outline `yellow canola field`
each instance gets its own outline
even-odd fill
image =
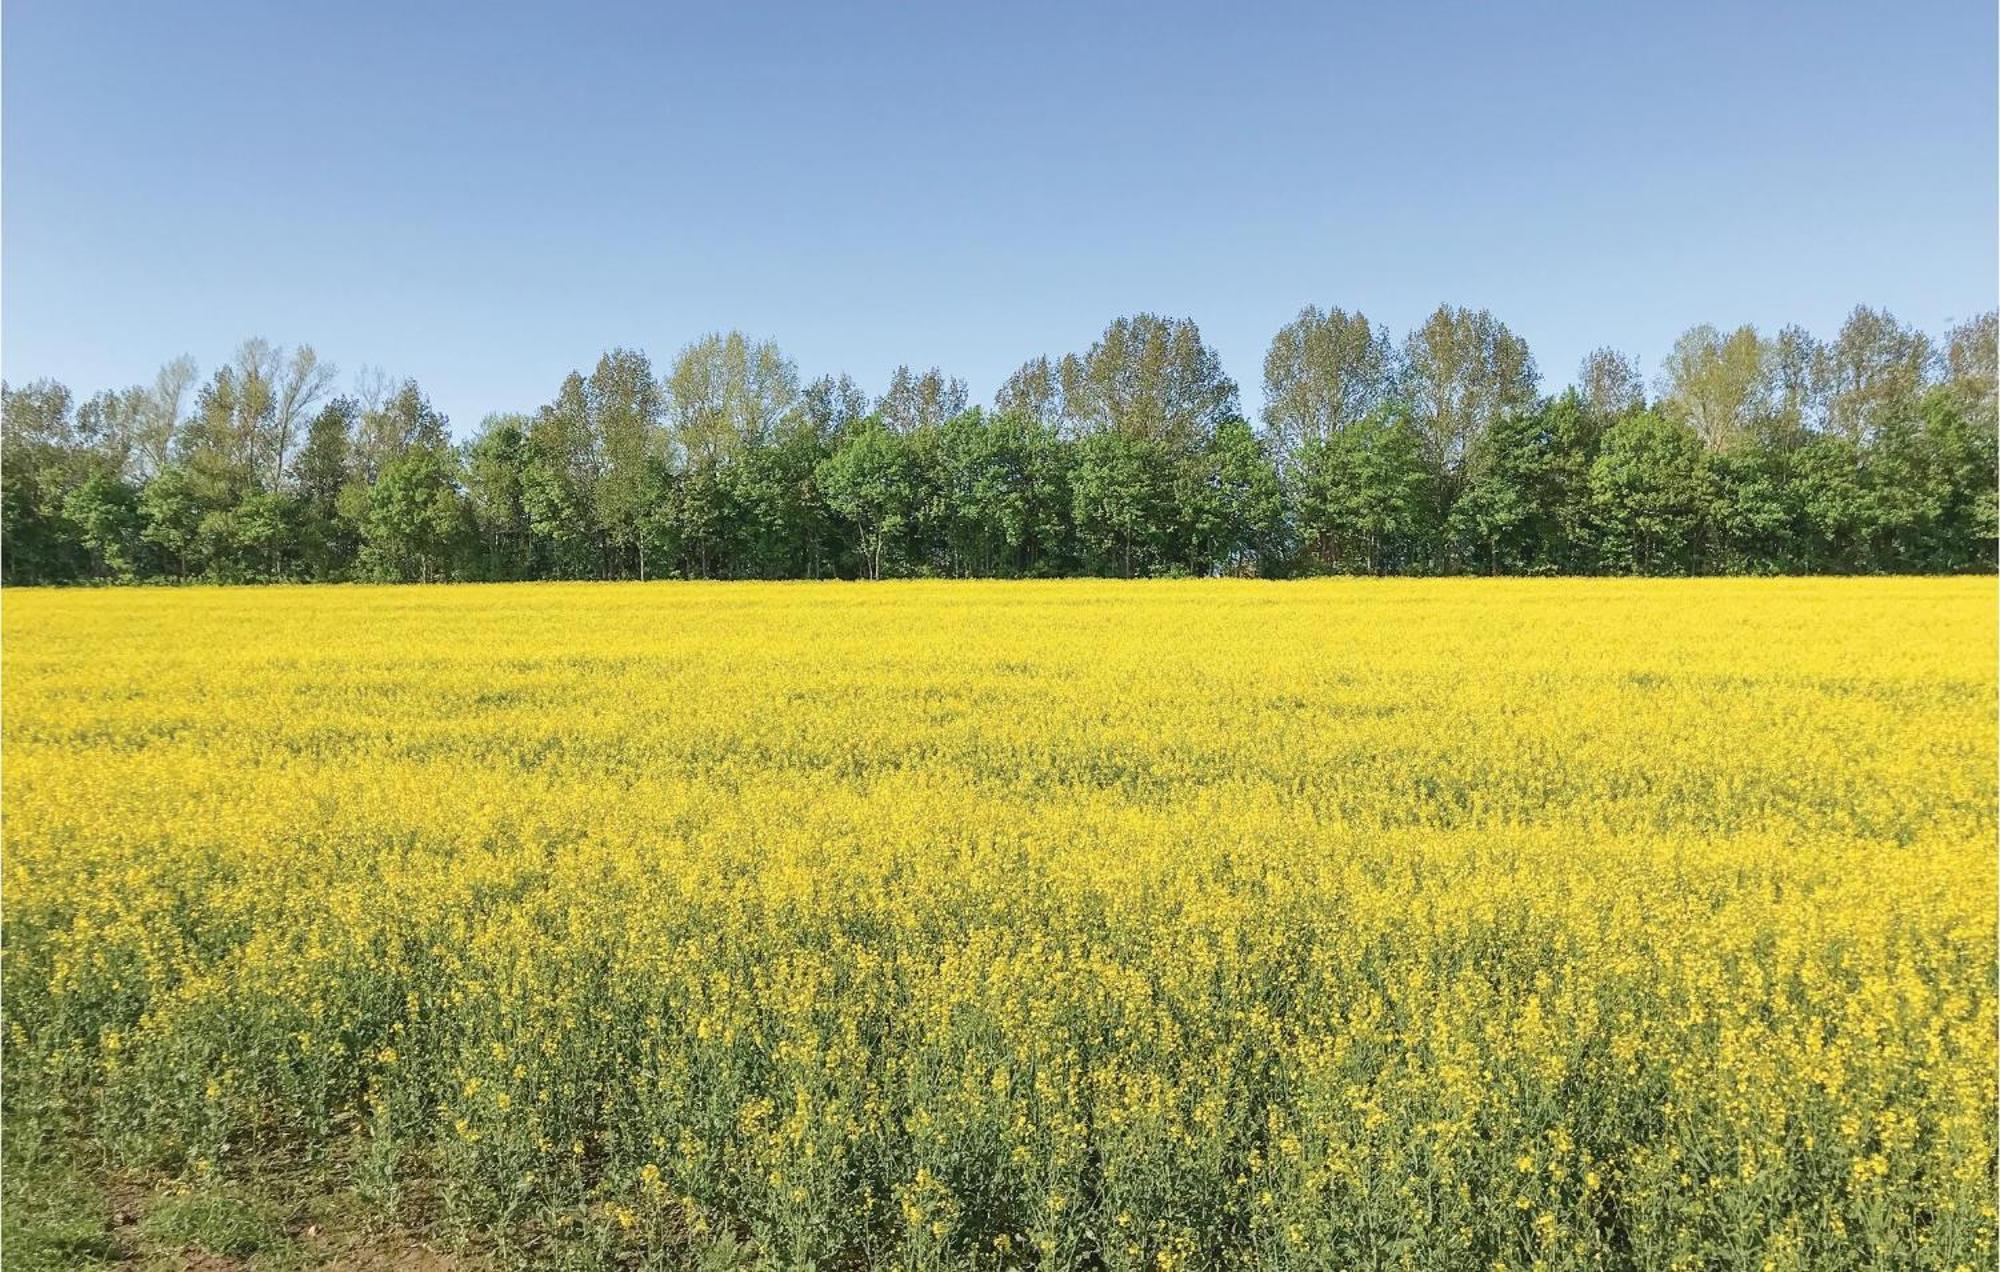
[[[223,1179],[275,1155],[322,1154],[385,1210],[421,1192],[456,1224],[537,1263],[572,1257],[685,1267],[720,1245],[783,1267],[1991,1267],[1995,1259],[1995,583],[1963,580],[1441,581],[541,585],[357,589],[9,591],[4,598],[5,1036],[8,1121],[61,1119],[121,1159]]]

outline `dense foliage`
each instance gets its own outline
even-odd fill
[[[901,368],[878,400],[841,376],[805,384],[776,347],[731,332],[689,345],[662,376],[634,350],[613,350],[533,414],[492,416],[461,445],[413,381],[326,399],[333,375],[306,346],[290,353],[254,340],[194,394],[191,361],[170,363],[155,384],[75,402],[48,380],[5,390],[1,522],[7,582],[130,580],[733,578],[1376,573],[1626,574],[1948,572],[1992,569],[1995,549],[1995,315],[1987,314],[1935,341],[1878,310],[1858,307],[1833,339],[1695,327],[1674,346],[1651,397],[1631,361],[1605,349],[1586,359],[1573,389],[1543,398],[1526,344],[1489,314],[1445,306],[1399,344],[1361,315],[1308,308],[1271,343],[1261,429],[1241,416],[1238,392],[1191,322],[1146,315],[1118,319],[1086,353],[1031,360],[1003,385],[991,410],[969,406],[963,381]]]
[[[1866,580],[1310,581],[1280,591],[1227,581],[743,585],[21,591],[4,606],[6,1129],[10,1141],[78,1132],[109,1159],[218,1191],[275,1160],[354,1182],[376,1218],[439,1222],[532,1267],[1041,1268],[1987,1269],[1995,1265],[1995,613],[1987,580]],[[403,495],[421,521],[434,487],[422,476]]]

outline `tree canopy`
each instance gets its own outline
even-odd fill
[[[418,383],[365,373],[346,394],[311,347],[247,340],[204,380],[189,357],[170,361],[151,382],[82,398],[49,379],[0,388],[0,577],[9,582],[714,578],[1380,573],[1633,574],[1990,571],[1995,565],[1996,314],[1977,315],[1934,338],[1880,309],[1858,305],[1833,335],[1695,325],[1674,342],[1650,388],[1637,360],[1608,347],[1586,356],[1570,389],[1543,397],[1528,343],[1488,311],[1443,305],[1399,340],[1357,310],[1308,306],[1276,333],[1267,352],[1258,424],[1193,320],[1145,313],[1114,319],[1088,349],[1028,359],[983,409],[944,368],[898,367],[878,397],[842,373],[805,380],[776,343],[731,331],[700,337],[658,370],[644,352],[620,347],[567,377],[533,410],[496,414],[459,440]]]

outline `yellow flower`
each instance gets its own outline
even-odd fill
[[[1799,580],[1222,580],[378,588],[8,590],[0,612],[4,953],[0,966],[10,1116],[64,1111],[168,1159],[268,1141],[337,1153],[359,1127],[370,1166],[421,1167],[476,1227],[533,1214],[553,1260],[603,1227],[678,1195],[671,1232],[784,1233],[754,1257],[829,1265],[853,1254],[837,1234],[885,1234],[868,1255],[886,1264],[990,1249],[995,1263],[1251,1266],[1321,1235],[1305,1218],[1358,1213],[1419,1265],[1468,1266],[1490,1250],[1572,1259],[1565,1218],[1615,1206],[1633,1249],[1677,1250],[1686,1225],[1782,1265],[1852,1244],[1882,1216],[1936,1215],[1909,1241],[1925,1266],[1991,1265],[1995,997],[1996,619],[1991,578]],[[1020,543],[956,545],[971,557],[1045,563],[1033,528]],[[1799,1193],[1798,1153],[1849,1182],[1823,1196]],[[596,541],[532,548],[583,558],[631,546]],[[586,402],[579,473],[605,441]],[[955,534],[936,508],[908,533]]]

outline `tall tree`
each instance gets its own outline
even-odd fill
[[[331,364],[321,362],[312,346],[302,344],[291,350],[273,349],[270,353],[269,375],[273,388],[273,400],[265,446],[269,467],[269,486],[275,490],[281,485],[294,447],[298,444],[313,410],[333,382],[337,369]]]
[[[197,376],[194,360],[182,356],[163,365],[151,385],[136,385],[120,390],[99,392],[76,410],[74,445],[96,452],[119,476],[129,481],[142,482],[171,462],[176,432],[186,405],[187,395]]]
[[[302,555],[309,577],[323,579],[337,578],[351,562],[358,543],[358,527],[349,513],[357,497],[345,494],[358,479],[352,463],[353,439],[360,415],[359,403],[350,396],[335,397],[315,415],[306,430],[305,440],[291,466],[291,478],[299,504]]]
[[[1685,331],[1664,362],[1661,388],[1662,410],[1667,417],[1691,427],[1702,442],[1712,449],[1725,450],[1756,434],[1759,422],[1770,410],[1774,370],[1774,351],[1753,326],[1745,325],[1727,334],[1706,323]]]
[[[484,555],[479,570],[488,579],[507,580],[528,576],[532,568],[528,550],[529,522],[525,497],[527,433],[533,422],[524,414],[495,414],[487,416],[472,440],[465,446],[461,469],[466,493],[468,514]]]
[[[869,395],[847,374],[843,373],[837,377],[828,374],[817,378],[803,389],[799,398],[806,419],[815,435],[822,439],[833,439],[870,412]]]
[[[1073,509],[1070,447],[1052,423],[1018,414],[988,414],[972,411],[947,424],[954,470],[950,490],[967,537],[974,542],[978,572],[1010,575],[1055,573],[1068,569]]]
[[[1455,480],[1468,451],[1483,431],[1508,412],[1525,410],[1534,403],[1538,374],[1527,344],[1488,311],[1441,305],[1405,340],[1403,356],[1403,394],[1424,442],[1427,457],[1440,473]]]
[[[840,551],[833,515],[818,484],[817,468],[847,436],[864,426],[865,416],[849,420],[833,432],[823,432],[809,411],[788,416],[769,445],[750,449],[720,475],[719,489],[708,491],[697,473],[676,506],[683,517],[698,511],[728,525],[728,549],[735,572],[753,578],[818,578],[827,575]],[[671,530],[676,546],[685,551],[681,523],[669,517],[662,528]]]
[[[725,462],[744,448],[767,443],[781,422],[799,406],[798,371],[773,342],[754,340],[735,330],[725,334],[711,334],[686,347],[678,354],[666,380],[666,403],[677,449],[685,467],[700,468]]]
[[[1075,532],[1087,571],[1129,578],[1157,573],[1167,563],[1167,533],[1172,527],[1172,503],[1177,462],[1188,457],[1165,438],[1106,427],[1085,435],[1075,444],[1075,463],[1070,476]]]
[[[1085,431],[1109,430],[1190,450],[1198,448],[1225,421],[1238,415],[1237,385],[1223,372],[1218,354],[1204,342],[1194,321],[1143,313],[1114,320],[1081,361],[1081,383],[1063,385],[1066,412]]]
[[[1275,335],[1264,362],[1265,424],[1284,454],[1294,454],[1303,443],[1322,440],[1362,418],[1382,404],[1393,392],[1398,369],[1396,350],[1386,328],[1372,326],[1359,310],[1351,314],[1337,307],[1326,312],[1309,305]]]
[[[1578,371],[1577,384],[1582,406],[1602,425],[1645,406],[1645,390],[1643,377],[1635,360],[1612,348],[1601,347],[1586,355]]]
[[[1994,562],[1996,469],[1996,423],[1992,415],[1969,415],[1960,396],[1943,386],[1927,394],[1914,415],[1898,412],[1886,416],[1876,429],[1865,454],[1868,561],[1871,568],[1899,572],[1950,572],[1992,568]]]
[[[25,453],[52,454],[75,445],[74,396],[68,387],[53,379],[41,379],[19,387],[10,387],[0,382],[0,437],[18,459]]]
[[[134,570],[139,523],[135,490],[115,471],[106,465],[90,473],[81,484],[66,493],[62,515],[76,529],[77,537],[90,554],[92,574],[96,577],[130,578]]]
[[[737,520],[740,510],[732,470],[749,451],[769,445],[787,425],[804,419],[796,369],[774,342],[755,340],[735,331],[707,336],[680,351],[665,381],[667,413],[678,467],[668,508],[669,523],[692,572],[704,577],[728,570],[727,547],[742,538]]]
[[[151,388],[150,413],[138,440],[139,477],[148,478],[171,462],[175,435],[183,415],[188,394],[198,379],[198,367],[193,357],[182,355],[164,364],[156,375]]]
[[[0,565],[9,581],[27,583],[58,581],[81,573],[88,557],[64,513],[65,498],[96,467],[79,443],[73,396],[68,387],[46,378],[15,388],[0,382]]]
[[[995,396],[996,414],[1027,420],[1053,430],[1069,428],[1074,423],[1068,400],[1074,388],[1080,395],[1084,374],[1083,361],[1073,354],[1053,360],[1043,355],[1029,360],[1009,376]]]
[[[609,542],[617,548],[635,553],[639,578],[647,578],[645,524],[662,500],[668,440],[664,425],[664,395],[643,352],[617,348],[603,355],[585,386],[585,407],[591,417],[591,431],[603,450],[597,473],[594,503]]]
[[[362,530],[361,567],[375,577],[426,582],[445,577],[469,519],[459,480],[458,456],[449,443],[445,418],[434,411],[408,381],[388,408],[405,418],[407,442],[385,464],[370,487]]]
[[[2000,312],[1990,310],[1949,329],[1946,338],[1943,357],[1945,384],[1961,401],[1968,415],[1975,418],[1992,418],[1996,407],[1996,381],[2000,379]]]
[[[1481,436],[1468,459],[1468,484],[1451,510],[1446,528],[1470,565],[1490,573],[1531,574],[1587,572],[1595,563],[1583,550],[1590,531],[1590,467],[1602,428],[1580,393],[1572,391],[1533,410],[1504,416]],[[1613,417],[1613,424],[1633,413],[1629,408]]]
[[[597,542],[597,527],[602,524],[594,505],[600,471],[601,447],[594,433],[586,380],[574,371],[566,377],[554,401],[540,408],[524,432],[521,466],[521,499],[537,568],[544,577],[575,578],[591,576],[602,561]]]
[[[1836,336],[1823,350],[1829,428],[1855,441],[1866,441],[1893,420],[1915,417],[1933,350],[1927,335],[1898,321],[1888,311],[1863,305],[1853,309]]]
[[[890,385],[878,404],[877,413],[886,427],[900,433],[910,433],[923,428],[935,427],[965,411],[969,402],[965,381],[955,377],[948,378],[936,367],[916,374],[907,365],[899,365],[893,374]]]
[[[1767,444],[1781,450],[1795,449],[1809,433],[1823,429],[1826,419],[1825,353],[1821,342],[1804,328],[1794,324],[1782,327],[1769,353],[1773,399],[1762,438]]]
[[[435,410],[414,379],[406,379],[382,392],[378,389],[374,406],[363,399],[353,449],[354,463],[364,479],[372,485],[386,466],[413,448],[440,449],[450,446],[448,420]]]
[[[188,470],[176,463],[155,474],[139,495],[140,538],[163,557],[176,578],[185,580],[195,571],[203,509],[197,495],[196,482]]]
[[[1787,497],[1794,510],[1795,559],[1810,573],[1856,573],[1868,568],[1868,544],[1872,531],[1866,456],[1859,444],[1839,433],[1822,433],[1809,436],[1787,460]]]
[[[275,490],[282,486],[293,447],[299,440],[312,411],[334,379],[335,368],[320,361],[310,344],[289,351],[257,336],[240,345],[231,369],[237,416],[235,445],[250,451],[256,479],[265,489]]]
[[[151,411],[150,392],[142,386],[133,386],[120,391],[100,391],[76,409],[76,441],[79,447],[96,458],[103,467],[123,479],[136,474],[140,441]]]
[[[264,470],[260,465],[259,441],[269,426],[271,403],[268,382],[255,378],[256,366],[249,377],[239,366],[222,366],[197,395],[194,412],[177,439],[176,462],[185,468],[203,505],[217,509],[232,506],[256,486]]]
[[[1966,386],[1950,384],[1926,396],[1922,411],[1922,423],[1931,464],[1930,483],[1936,494],[1931,548],[1917,565],[1924,569],[1976,572],[1993,571],[2000,548],[2000,419],[1996,419],[1990,388],[1983,405],[1956,392]],[[1993,326],[1990,313],[1986,327],[1989,359]]]

